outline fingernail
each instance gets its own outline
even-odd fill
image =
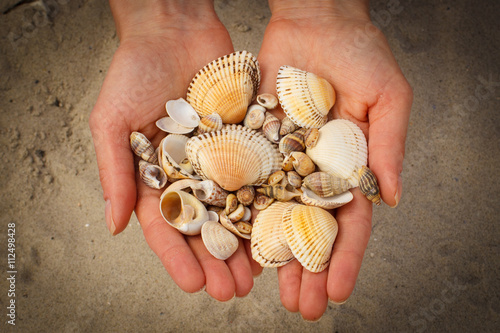
[[[105,212],[105,217],[107,226],[109,231],[110,231],[111,235],[115,235],[116,227],[114,223],[112,215],[111,204],[110,199],[108,199],[107,201],[106,199]]]
[[[401,173],[398,177],[398,180],[396,192],[394,197],[395,201],[395,205],[394,205],[390,207],[395,208],[397,207],[399,203],[401,198],[402,188],[402,180]]]
[[[330,302],[336,305],[341,305],[346,303],[347,301],[347,299],[343,301],[339,302],[334,301],[331,299],[329,299],[329,303]]]

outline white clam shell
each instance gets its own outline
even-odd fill
[[[294,257],[288,245],[282,226],[282,221],[284,216],[291,213],[292,208],[299,204],[291,201],[289,202],[276,202],[272,204],[264,210],[260,211],[255,220],[253,226],[251,240],[251,250],[253,259],[259,263],[263,267],[280,267],[291,261]]]
[[[302,191],[301,200],[305,205],[312,206],[320,207],[326,209],[332,209],[340,207],[348,203],[353,200],[353,194],[349,191],[343,192],[343,193],[328,197],[321,197],[319,196],[309,189],[302,187],[301,189]]]
[[[188,87],[187,100],[194,108],[200,116],[204,116],[216,112],[222,117],[223,122],[232,124],[239,123],[244,119],[248,106],[255,97],[260,83],[260,68],[256,57],[245,51],[241,51],[224,56],[213,61],[200,70],[195,76]]]
[[[295,257],[302,265],[306,269],[312,272],[320,272],[327,267],[331,257],[332,247],[337,235],[338,227],[336,220],[331,214],[322,208],[302,205],[298,205],[293,207],[290,214],[283,217],[283,229],[288,246]]]
[[[197,126],[200,122],[200,118],[197,113],[194,109],[187,101],[180,97],[179,99],[167,101],[165,106],[167,114],[171,117],[170,118],[180,125],[186,127],[193,128]]]
[[[202,225],[210,219],[206,208],[199,200],[189,193],[182,191],[167,191],[160,197],[160,211],[165,221],[182,233],[188,235],[196,235],[200,233]]]
[[[362,166],[367,164],[367,144],[365,136],[359,127],[351,121],[343,119],[337,119],[329,122],[319,130],[319,139],[314,147],[306,149],[306,153],[312,160],[320,170],[328,173],[334,176],[348,180],[352,187],[358,186],[358,171]]]
[[[160,143],[159,157],[158,159],[161,166],[169,177],[175,179],[184,179],[188,178],[193,179],[200,179],[197,175],[190,174],[187,170],[183,169],[180,163],[184,161],[187,157],[185,149],[186,143],[189,139],[186,136],[177,134],[170,134],[163,139]]]
[[[186,134],[192,132],[194,129],[194,127],[187,127],[183,126],[176,122],[170,117],[163,117],[156,121],[156,126],[161,130],[168,133],[181,134]]]
[[[201,234],[203,242],[208,251],[216,258],[222,260],[226,260],[237,250],[239,242],[236,236],[229,231],[225,228],[219,223],[214,221],[207,221],[203,226],[201,230]]]
[[[235,191],[245,185],[262,185],[272,173],[280,169],[282,161],[282,157],[278,150],[260,133],[239,125],[228,125],[219,131],[207,133],[189,139],[186,145],[186,153],[196,173],[203,179],[210,179],[214,181],[227,191]]]
[[[318,128],[324,125],[327,120],[327,115],[329,111],[335,103],[335,91],[329,82],[322,78],[312,73],[288,66],[282,66],[278,72],[277,81],[277,93],[282,109],[291,120],[300,127],[311,128]]]

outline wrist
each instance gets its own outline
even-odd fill
[[[273,20],[285,19],[290,20],[295,20],[310,19],[319,20],[327,16],[330,20],[332,17],[345,18],[350,18],[370,20],[369,11],[369,0],[312,0],[308,1],[294,0],[269,0],[269,4],[271,11]]]
[[[170,29],[180,30],[202,28],[211,22],[219,22],[214,9],[212,0],[194,0],[190,1],[176,0],[109,0],[116,27],[117,33],[121,41],[138,36],[152,36],[160,34]]]

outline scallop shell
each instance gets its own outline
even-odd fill
[[[260,84],[260,69],[257,59],[251,54],[245,51],[241,51],[224,56],[213,61],[200,70],[192,80],[188,88],[187,96],[187,100],[194,108],[201,117],[216,112],[221,116],[224,123],[239,123],[244,119],[247,109],[251,102],[255,97]]]
[[[166,185],[167,181],[167,176],[164,171],[160,166],[153,164],[143,160],[139,161],[139,170],[140,176],[144,183],[148,186],[155,189],[161,189]]]
[[[207,133],[189,139],[186,145],[186,153],[196,173],[203,179],[212,179],[223,188],[229,191],[235,191],[246,185],[262,185],[272,173],[280,169],[282,161],[282,156],[278,151],[262,134],[239,125],[229,125],[219,131]]]
[[[189,193],[182,191],[167,191],[160,197],[160,208],[161,214],[167,223],[177,229],[182,233],[188,235],[196,235],[200,233],[202,225],[210,218],[204,205],[199,200]]]
[[[198,130],[199,134],[215,131],[222,129],[223,125],[222,119],[219,114],[215,113],[202,117],[198,126]]]
[[[349,182],[345,179],[333,176],[328,173],[324,172],[314,172],[304,178],[303,182],[304,186],[312,191],[317,195],[321,197],[328,197],[336,195],[344,192],[348,190],[351,186]]]
[[[258,104],[262,106],[267,110],[271,110],[276,108],[278,104],[278,98],[274,95],[269,93],[266,93],[258,95],[256,99]]]
[[[371,201],[377,205],[381,204],[380,190],[375,176],[371,170],[365,166],[362,166],[362,168],[358,170],[359,178],[359,187],[362,193]]]
[[[338,177],[348,180],[352,187],[358,186],[358,171],[362,166],[367,164],[367,145],[365,137],[363,133],[359,127],[351,121],[343,119],[337,119],[329,122],[319,130],[320,135],[316,146],[306,149],[306,153],[318,167],[320,171],[327,172],[332,175]]]
[[[230,232],[219,223],[214,221],[207,221],[203,226],[201,230],[201,234],[203,242],[208,251],[216,258],[221,260],[225,260],[229,258],[237,249],[239,244],[237,237]]]
[[[295,258],[300,262],[305,269],[315,273],[323,271],[328,265],[331,257],[332,247],[338,232],[338,226],[334,217],[328,212],[322,208],[302,205],[298,205],[293,207],[290,214],[283,217],[283,229],[286,239],[288,245]]]
[[[144,160],[151,163],[155,163],[157,160],[154,147],[144,134],[137,132],[132,132],[130,136],[130,143],[132,151],[138,156]]]
[[[250,205],[253,201],[255,197],[255,190],[253,186],[249,186],[247,185],[242,187],[237,191],[236,195],[239,202],[246,206]]]
[[[353,200],[353,194],[349,191],[343,192],[343,193],[328,197],[321,197],[317,195],[309,189],[302,187],[302,194],[300,198],[303,204],[310,206],[314,206],[326,209],[334,209],[342,206],[348,203]]]
[[[191,174],[180,166],[179,163],[183,162],[187,156],[185,150],[186,143],[188,140],[187,136],[176,134],[170,134],[163,139],[160,144],[159,159],[160,164],[169,177],[175,179],[184,179],[188,178],[193,179],[199,179],[199,177]]]
[[[194,109],[187,101],[180,97],[179,99],[167,101],[165,106],[167,114],[169,115],[171,119],[180,125],[186,127],[190,128],[194,128],[198,126],[200,122],[200,118]]]
[[[278,118],[269,112],[266,112],[264,121],[262,127],[263,132],[268,140],[274,143],[278,143],[280,140],[279,134],[280,126],[280,122]]]
[[[249,107],[243,123],[244,125],[245,126],[251,129],[257,129],[261,128],[265,120],[266,116],[266,110],[263,106],[256,104],[254,104]]]
[[[198,182],[190,186],[193,191],[194,196],[199,200],[207,204],[222,207],[226,206],[226,199],[228,195],[228,192],[221,188],[218,184],[211,180],[203,180],[205,181]]]
[[[282,221],[285,215],[290,214],[293,208],[299,204],[292,202],[275,202],[266,209],[259,212],[254,222],[251,237],[251,250],[253,259],[259,263],[263,267],[280,267],[291,261],[294,257],[288,245],[282,226]]]
[[[291,120],[300,127],[311,128],[319,128],[327,122],[327,116],[329,111],[335,103],[335,91],[329,82],[322,78],[312,73],[288,66],[282,66],[278,72],[277,81],[277,93],[282,109]]]

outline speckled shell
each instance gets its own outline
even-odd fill
[[[238,238],[225,228],[219,223],[214,221],[207,221],[203,226],[201,230],[201,234],[203,242],[208,251],[216,258],[221,260],[225,260],[229,258],[237,249],[239,244]]]
[[[312,191],[317,195],[321,197],[328,197],[336,195],[344,192],[351,188],[350,183],[345,179],[333,176],[328,173],[324,172],[314,172],[304,178],[303,182],[304,186]]]
[[[280,169],[282,161],[282,157],[278,150],[260,133],[239,125],[228,125],[219,131],[207,133],[189,139],[186,145],[186,153],[196,173],[203,179],[212,179],[223,188],[229,191],[235,191],[246,185],[261,185],[266,181],[270,174]]]
[[[279,170],[270,175],[270,176],[268,180],[268,185],[274,185],[280,183],[285,176],[285,172],[283,170]]]
[[[251,250],[253,259],[259,263],[263,267],[280,267],[294,259],[293,255],[288,245],[282,226],[282,222],[284,215],[291,213],[292,208],[298,205],[296,202],[275,202],[266,209],[259,212],[254,222],[251,237]]]
[[[192,185],[190,187],[193,191],[193,195],[201,201],[207,204],[220,207],[224,207],[226,204],[226,199],[228,195],[228,192],[221,188],[218,184],[211,180],[206,180],[199,182]]]
[[[317,195],[309,189],[302,187],[302,194],[300,198],[303,204],[310,206],[314,206],[319,207],[326,209],[334,209],[342,206],[348,203],[353,200],[353,194],[349,191],[343,192],[343,193],[328,197],[321,197]]]
[[[351,121],[343,119],[337,119],[329,122],[319,130],[320,135],[316,146],[306,149],[306,153],[313,161],[321,171],[327,172],[332,175],[338,177],[348,180],[352,187],[358,186],[358,170],[367,163],[367,144],[365,136],[359,127]]]
[[[160,210],[161,214],[167,223],[177,229],[182,233],[188,235],[196,235],[200,233],[202,225],[210,218],[204,205],[199,200],[189,193],[182,191],[167,191],[160,197]]]
[[[282,66],[278,72],[277,81],[277,93],[282,109],[291,120],[300,127],[311,128],[318,128],[324,125],[327,121],[327,116],[329,111],[335,103],[335,91],[329,82],[322,78],[312,73],[288,66]]]
[[[223,125],[222,119],[219,114],[215,113],[202,117],[198,126],[198,133],[201,134],[209,132],[216,131],[222,129]]]
[[[131,148],[134,153],[141,158],[146,161],[154,164],[158,162],[156,155],[154,146],[150,142],[145,135],[139,132],[132,132],[130,136],[130,142]]]
[[[195,76],[188,87],[187,100],[193,107],[201,117],[216,112],[221,116],[224,123],[229,123],[233,124],[241,122],[244,118],[248,107],[255,97],[260,84],[260,78],[261,74],[257,59],[251,54],[245,51],[241,51],[224,56],[213,61],[200,70]]]
[[[319,130],[316,128],[310,128],[312,129],[308,129],[304,136],[304,139],[305,145],[307,148],[311,148],[315,146],[316,145],[319,138]]]
[[[315,273],[323,271],[328,265],[331,255],[332,247],[338,232],[338,226],[334,217],[328,212],[322,208],[302,205],[298,205],[293,207],[290,214],[283,217],[283,229],[286,239],[288,245],[295,258],[300,262],[305,269]]]
[[[371,201],[377,205],[381,204],[380,190],[378,185],[377,180],[374,174],[370,169],[363,165],[362,168],[358,170],[359,176],[359,187],[362,193]]]
[[[166,184],[167,180],[167,176],[164,171],[160,166],[148,162],[143,160],[139,161],[139,173],[141,178],[146,185],[150,187],[155,189],[159,189],[163,188]]]
[[[159,156],[158,159],[167,176],[173,179],[200,179],[197,175],[190,174],[187,170],[184,169],[178,164],[183,162],[187,156],[185,151],[185,147],[188,137],[178,134],[170,134],[160,142]]]

